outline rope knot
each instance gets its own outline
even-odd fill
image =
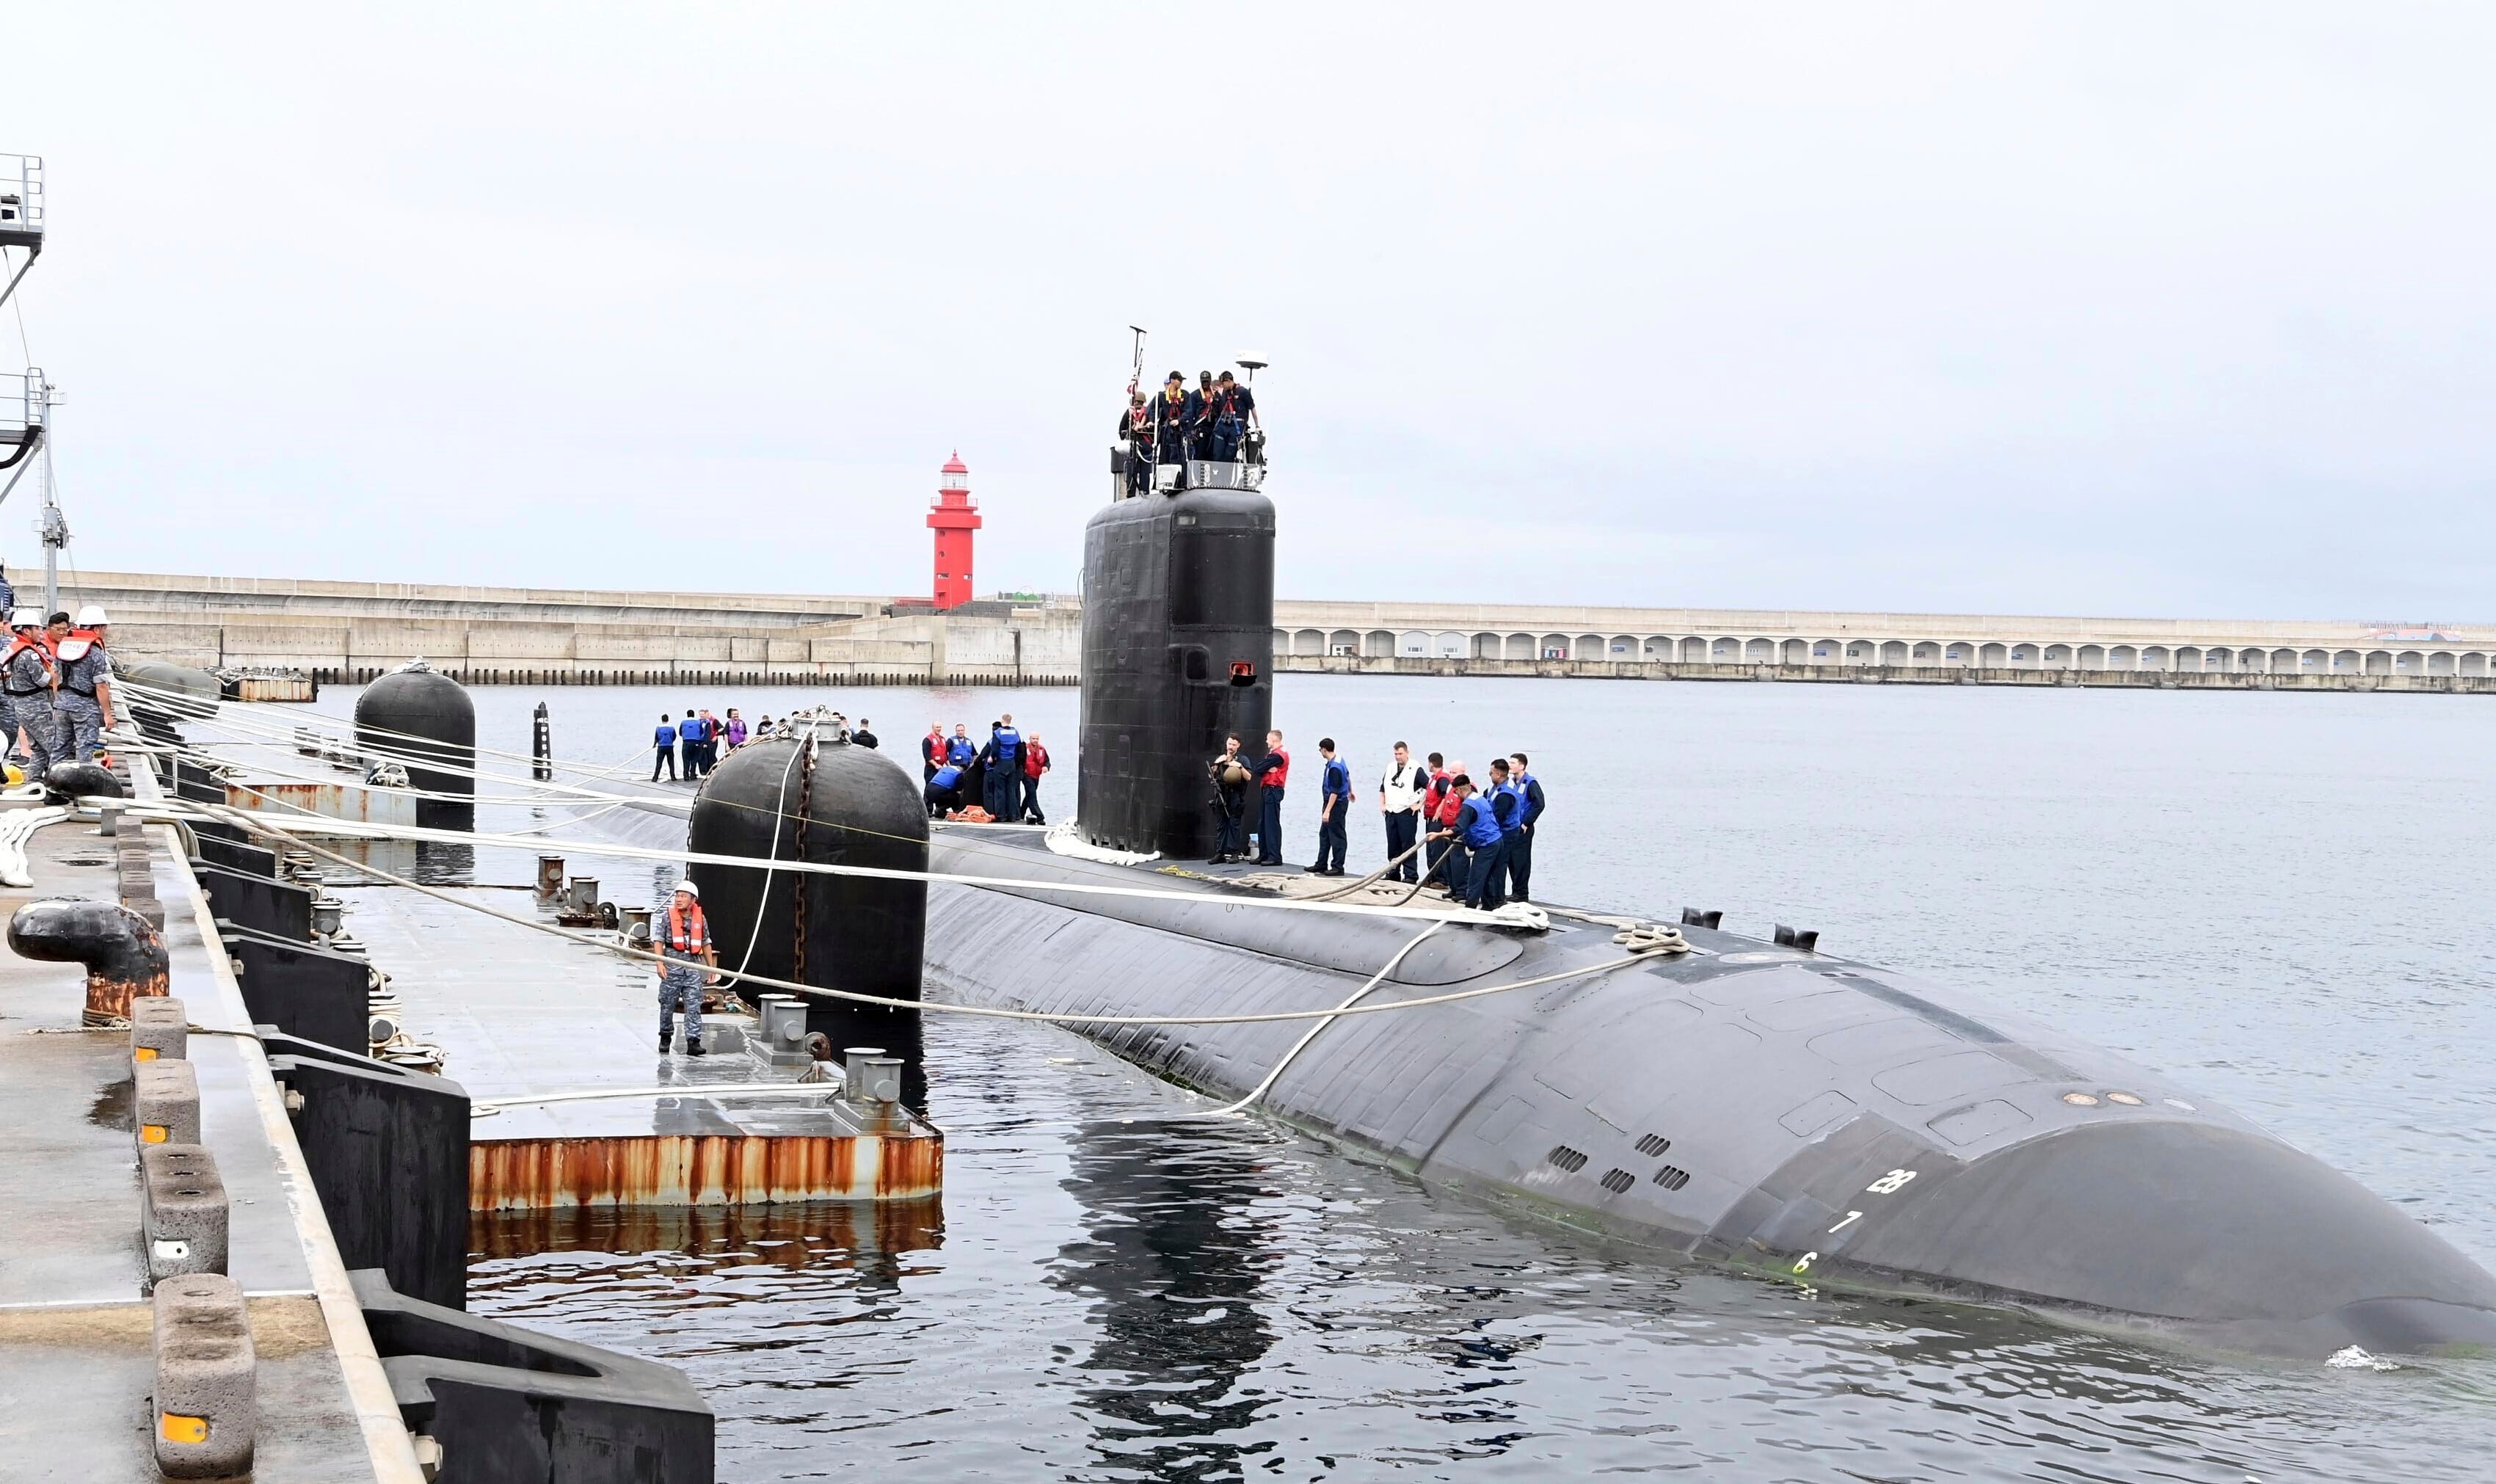
[[[1684,939],[1678,927],[1648,922],[1638,922],[1622,929],[1613,936],[1612,943],[1623,946],[1634,955],[1680,954],[1690,951],[1692,947]]]

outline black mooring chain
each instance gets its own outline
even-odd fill
[[[816,734],[810,727],[801,744],[803,748],[796,816],[793,832],[796,859],[801,862],[807,860],[812,784],[816,754]],[[795,895],[793,917],[793,980],[806,983],[807,894],[811,872],[792,873]]]

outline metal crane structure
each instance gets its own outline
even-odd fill
[[[9,476],[0,486],[0,502],[5,502],[28,470],[41,467],[42,509],[37,527],[46,559],[45,612],[59,609],[58,561],[70,534],[57,503],[52,430],[61,395],[40,367],[30,365],[21,375],[0,376],[0,383],[18,382],[14,398],[0,385],[0,470]],[[7,305],[44,250],[46,226],[44,159],[36,155],[0,154],[0,305]],[[23,263],[12,263],[12,250],[23,250]]]

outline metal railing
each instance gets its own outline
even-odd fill
[[[0,154],[0,244],[40,247],[44,228],[44,170],[42,156]]]

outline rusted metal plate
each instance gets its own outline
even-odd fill
[[[718,1133],[662,1135],[478,1140],[471,1145],[470,1208],[473,1213],[525,1212],[572,1208],[726,1207],[816,1201],[889,1201],[926,1198],[942,1190],[943,1139],[936,1133],[833,1135]]]
[[[301,811],[332,819],[410,825],[416,824],[416,799],[411,792],[367,787],[359,782],[303,781],[244,775],[226,781],[226,802],[230,807],[291,816],[299,823]]]

